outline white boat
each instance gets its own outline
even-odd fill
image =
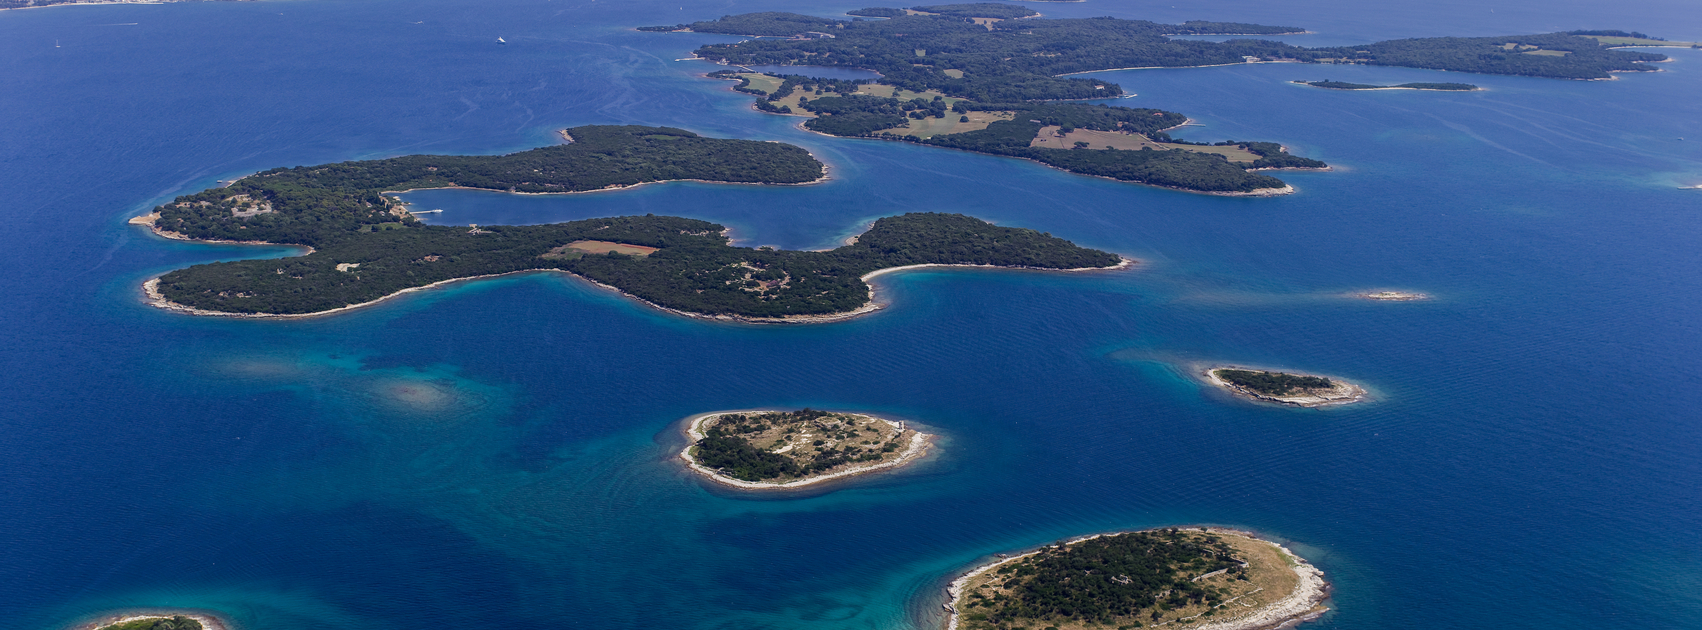
[[[432,209],[434,210],[416,211],[408,211],[412,214],[418,215],[423,214],[431,214],[440,213],[444,211],[441,209]]]
[[[496,41],[497,43],[501,44],[505,44],[507,43],[503,38],[499,36]]]

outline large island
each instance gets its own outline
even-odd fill
[[[801,148],[780,143],[709,139],[682,130],[650,127],[582,127],[568,130],[575,143],[502,156],[418,156],[266,171],[223,187],[180,197],[136,221],[166,236],[194,240],[307,246],[309,253],[301,257],[209,263],[171,272],[144,284],[150,301],[158,306],[190,313],[266,317],[317,315],[362,306],[407,291],[459,280],[527,271],[567,271],[678,314],[769,322],[808,322],[843,318],[878,309],[866,277],[888,269],[924,265],[959,265],[1063,270],[1114,268],[1128,263],[1119,257],[1029,229],[1001,227],[964,215],[917,213],[879,219],[852,243],[830,251],[791,251],[731,246],[723,226],[700,220],[652,215],[602,218],[544,225],[455,227],[424,225],[385,191],[454,186],[521,192],[585,191],[680,179],[746,183],[807,183],[822,178],[823,166]]]
[[[1249,630],[1278,627],[1321,615],[1329,587],[1318,570],[1285,548],[1243,532],[1218,529],[1164,529],[1092,536],[1052,545],[982,565],[955,580],[948,589],[949,630],[1003,630],[1013,628],[1053,628],[1057,630],[1154,627],[1176,625],[1201,630]]]
[[[1112,18],[1042,19],[1030,8],[1002,4],[978,3],[853,10],[851,15],[881,18],[845,20],[780,12],[750,13],[685,24],[643,27],[645,31],[715,33],[763,38],[701,46],[695,57],[737,67],[755,64],[829,66],[869,69],[881,73],[879,80],[820,80],[803,76],[724,71],[715,76],[740,79],[740,90],[761,96],[756,108],[770,113],[808,116],[803,127],[828,135],[890,139],[1033,160],[1072,172],[1194,192],[1265,196],[1293,192],[1285,182],[1257,171],[1276,169],[1324,169],[1325,162],[1288,154],[1277,143],[1235,140],[1206,145],[1171,138],[1167,133],[1189,120],[1182,113],[1066,102],[1123,96],[1122,87],[1100,79],[1069,76],[1103,70],[1206,66],[1273,62],[1383,65],[1571,79],[1605,79],[1615,72],[1650,70],[1647,63],[1667,60],[1663,55],[1610,49],[1607,42],[1573,33],[1474,38],[1405,39],[1351,47],[1305,48],[1272,41],[1240,38],[1222,42],[1171,39],[1175,35],[1264,36],[1305,32],[1299,27],[1199,21],[1170,24]]]
[[[925,453],[931,436],[906,427],[904,423],[861,414],[804,409],[795,411],[741,411],[704,414],[688,419],[687,433],[692,442],[679,454],[691,470],[719,483],[744,489],[771,490],[796,488],[902,466],[915,461]]]

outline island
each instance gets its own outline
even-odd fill
[[[1463,83],[1434,83],[1418,82],[1384,86],[1385,85],[1363,84],[1327,80],[1319,81],[1306,81],[1298,80],[1293,83],[1328,89],[1343,90],[1413,90],[1436,91],[1478,91],[1483,89],[1475,85]]]
[[[1316,407],[1347,404],[1361,401],[1366,393],[1364,389],[1356,385],[1319,376],[1296,374],[1231,367],[1217,367],[1204,371],[1208,381],[1233,393],[1252,399],[1302,407]]]
[[[173,612],[157,613],[130,613],[115,615],[99,621],[79,626],[78,630],[227,630],[228,624],[213,616],[202,612]]]
[[[1057,543],[981,565],[953,581],[947,591],[952,600],[943,606],[950,615],[948,630],[1005,630],[1013,628],[1054,628],[1060,630],[1157,627],[1174,624],[1201,630],[1249,630],[1282,627],[1317,617],[1328,609],[1319,604],[1328,597],[1329,587],[1320,571],[1282,546],[1245,532],[1215,528],[1169,528],[1091,536]]]
[[[573,144],[497,156],[415,156],[263,171],[225,186],[179,197],[132,221],[165,237],[201,241],[303,246],[305,256],[208,263],[174,271],[143,283],[148,300],[156,306],[192,314],[279,317],[315,316],[368,305],[395,295],[455,281],[529,271],[566,271],[677,314],[758,322],[815,322],[842,319],[879,309],[867,279],[894,269],[938,265],[1070,270],[1122,268],[1132,263],[1114,254],[1088,249],[1032,229],[1002,227],[960,214],[914,213],[880,219],[852,242],[829,251],[792,251],[731,246],[723,226],[700,220],[652,215],[603,218],[529,226],[445,226],[424,224],[388,192],[420,188],[467,187],[521,193],[596,191],[667,180],[798,184],[821,180],[825,168],[803,149],[782,143],[710,139],[678,129],[628,126],[570,128]]]
[[[932,436],[905,427],[905,423],[863,414],[804,409],[794,411],[738,411],[703,414],[687,420],[687,433],[692,442],[679,455],[691,470],[715,482],[743,489],[766,490],[792,489],[863,474],[897,468],[923,457]]]
[[[1307,48],[1245,37],[1305,33],[1300,27],[1202,21],[1169,24],[1112,18],[1043,19],[1032,9],[1016,5],[975,3],[856,9],[851,20],[778,12],[751,13],[677,25],[639,27],[641,31],[711,33],[761,38],[700,46],[693,56],[746,71],[719,71],[711,76],[740,80],[739,89],[762,97],[755,106],[765,112],[809,117],[803,127],[828,135],[896,140],[1033,160],[1072,172],[1186,191],[1225,195],[1271,196],[1294,192],[1287,183],[1258,171],[1277,169],[1327,169],[1322,161],[1287,154],[1278,143],[1250,141],[1191,143],[1167,135],[1189,119],[1175,112],[1066,102],[1125,97],[1121,86],[1099,79],[1070,76],[1098,71],[1281,62],[1380,65],[1567,79],[1609,79],[1614,72],[1653,70],[1647,63],[1669,60],[1665,55],[1620,50],[1580,32],[1473,38],[1416,38],[1345,47]],[[747,66],[756,64],[861,68],[879,72],[880,79],[849,81],[750,72]],[[1222,42],[1171,39],[1176,35],[1231,35],[1239,38]],[[1451,83],[1395,85],[1402,89],[1463,90]]]
[[[1057,76],[1119,66],[1099,58],[1121,59],[1126,47],[1163,49],[1152,53],[1167,58],[1180,55],[1204,65],[1244,61],[1241,55],[1202,54],[1196,42],[1172,43],[1165,34],[1295,33],[1301,28],[1198,21],[1173,26],[1126,20],[1038,20],[1036,11],[1019,6],[982,3],[920,6],[909,9],[858,9],[852,14],[886,19],[853,21],[772,12],[729,16],[713,21],[641,29],[789,37],[702,46],[694,55],[732,66],[758,64],[839,66],[874,69],[883,75],[879,80],[836,80],[727,70],[711,76],[739,80],[738,90],[759,96],[757,110],[806,117],[803,128],[829,135],[902,141],[1032,160],[1071,172],[1192,192],[1239,196],[1268,196],[1294,192],[1284,181],[1255,171],[1279,169],[1327,169],[1326,163],[1288,154],[1278,143],[1250,141],[1199,143],[1171,138],[1167,132],[1190,122],[1182,113],[1069,102],[1123,96],[1121,88],[1105,81]]]

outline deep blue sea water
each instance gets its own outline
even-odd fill
[[[834,15],[866,3],[495,0],[266,0],[0,11],[0,484],[0,614],[12,627],[53,629],[112,610],[152,606],[215,609],[246,630],[464,628],[936,628],[942,581],[988,555],[1088,532],[1193,523],[1244,526],[1290,542],[1335,582],[1334,610],[1312,628],[1702,628],[1702,315],[1702,192],[1677,187],[1702,184],[1702,51],[1674,50],[1665,71],[1583,83],[1396,69],[1273,65],[1103,73],[1138,96],[1117,103],[1181,110],[1200,123],[1178,135],[1194,140],[1270,139],[1338,166],[1334,173],[1281,173],[1301,191],[1275,200],[1204,197],[1071,175],[1023,161],[804,133],[678,58],[719,36],[628,31],[761,9]],[[1133,271],[1084,275],[936,269],[888,276],[878,283],[891,308],[850,322],[800,328],[715,324],[675,318],[563,275],[537,274],[455,285],[333,318],[280,322],[187,318],[141,305],[137,284],[164,271],[209,260],[288,255],[291,250],[165,242],[123,222],[168,198],[265,168],[414,153],[500,153],[552,143],[561,127],[613,123],[675,125],[709,135],[796,142],[831,163],[830,183],[778,188],[679,183],[560,198],[435,190],[408,195],[445,224],[540,222],[653,211],[723,222],[742,244],[824,249],[890,213],[945,210],[1042,230],[1141,260]],[[790,497],[748,497],[705,486],[673,464],[679,418],[708,409],[804,405],[880,412],[922,423],[943,435],[935,458],[902,472]],[[1159,5],[1096,1],[1038,5],[1047,15],[1230,20],[1299,25],[1316,33],[1288,40],[1332,45],[1398,37],[1616,28],[1702,41],[1702,13],[1689,3],[1433,2],[1388,6],[1332,0]],[[1319,371],[1365,383],[1375,399],[1348,407],[1307,411],[1246,404],[1202,388],[1190,374],[1211,361]],[[1469,81],[1485,92],[1332,92],[1287,83],[1320,77],[1353,82]],[[1430,303],[1367,303],[1342,295],[1383,287],[1430,292]]]

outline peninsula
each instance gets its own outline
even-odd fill
[[[1400,84],[1388,86],[1369,84],[1363,84],[1325,80],[1321,81],[1297,81],[1293,83],[1328,89],[1343,90],[1413,90],[1436,91],[1478,91],[1482,89],[1473,84],[1457,83],[1429,83],[1421,82]]]
[[[1232,367],[1219,367],[1206,370],[1205,375],[1211,383],[1239,395],[1253,399],[1303,407],[1315,407],[1353,403],[1362,400],[1366,392],[1363,388],[1353,384],[1317,376],[1245,369]]]
[[[853,243],[825,252],[732,247],[723,226],[699,220],[651,215],[605,218],[532,226],[436,226],[423,224],[385,191],[454,186],[521,192],[587,191],[677,179],[747,183],[806,183],[821,179],[824,167],[801,148],[780,143],[709,139],[682,130],[650,127],[581,127],[568,130],[575,143],[501,156],[418,156],[266,171],[221,187],[181,197],[134,221],[165,236],[191,240],[306,246],[308,254],[293,258],[216,262],[174,271],[144,283],[149,300],[156,306],[196,314],[266,317],[317,315],[367,305],[397,294],[453,281],[527,271],[569,272],[681,315],[768,322],[811,322],[844,318],[878,309],[865,277],[887,269],[923,265],[963,265],[1063,270],[1115,268],[1128,264],[1119,257],[1029,229],[1000,227],[965,215],[918,213],[880,219]]]
[[[999,630],[1020,627],[1065,629],[1157,627],[1176,624],[1199,630],[1251,630],[1283,626],[1322,615],[1329,588],[1320,571],[1285,548],[1247,533],[1213,528],[1172,528],[1091,536],[1055,544],[979,566],[954,581],[947,590],[950,597],[948,630]]]
[[[679,455],[693,471],[719,483],[745,489],[790,489],[906,465],[924,455],[931,436],[905,427],[903,423],[861,414],[804,409],[795,411],[742,411],[705,414],[688,419],[687,433],[692,441]]]

